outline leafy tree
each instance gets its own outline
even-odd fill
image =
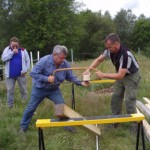
[[[143,52],[144,50],[145,55],[148,52],[150,56],[150,39],[149,41],[150,33],[150,18],[140,18],[142,19],[138,19],[135,25],[133,32],[133,45],[135,50],[138,50],[139,47]]]
[[[145,15],[143,14],[142,14],[137,18],[139,19],[137,20],[146,19]]]
[[[132,36],[131,36],[133,32],[134,24],[135,26],[136,17],[133,13],[132,15],[132,11],[129,9],[127,10],[121,9],[117,14],[114,19],[114,22],[116,26],[117,32],[118,35],[120,36],[122,43],[130,47],[132,46]]]
[[[48,53],[51,48],[56,44],[66,44],[66,41],[70,38],[72,38],[72,24],[71,19],[73,19],[73,13],[70,7],[73,3],[73,1],[67,0],[60,0],[62,1],[56,0],[42,0],[44,1],[39,0],[33,1],[35,0],[28,0],[26,1],[22,1],[16,14],[16,16],[19,21],[20,22],[24,22],[24,26],[20,26],[20,24],[18,24],[18,30],[20,27],[20,36],[23,32],[24,35],[22,41],[28,45],[32,50],[36,48],[41,50],[42,48],[43,50],[43,54]],[[20,10],[25,9],[22,11]],[[23,30],[21,29],[24,28]]]
[[[42,55],[48,54],[49,53],[51,48],[56,44],[63,44],[68,46],[66,47],[71,47],[75,45],[75,41],[77,40],[76,33],[78,29],[76,23],[75,25],[76,20],[76,16],[74,12],[75,11],[74,4],[74,0],[39,0],[25,0],[27,1],[21,0],[1,0],[1,6],[2,10],[0,12],[0,16],[4,21],[0,23],[3,27],[1,31],[1,37],[4,37],[4,42],[12,36],[16,36],[21,39],[21,43],[23,43],[23,46],[28,48],[26,49],[34,51],[37,50],[41,50]],[[7,27],[9,30],[6,31]],[[3,14],[5,14],[5,18],[4,16]],[[9,29],[11,32],[10,34]]]
[[[2,52],[4,48],[9,42],[9,38],[14,34],[12,28],[13,30],[13,25],[12,12],[13,4],[13,0],[0,0],[0,40],[1,38],[0,43],[0,51]]]
[[[115,28],[112,20],[108,17],[103,16],[100,11],[96,13],[94,13],[89,10],[81,12],[80,16],[84,22],[83,24],[84,32],[83,36],[81,38],[80,47],[79,51],[80,50],[81,55],[86,54],[85,56],[86,58],[90,58],[94,56],[94,57],[98,55],[103,49],[104,45],[103,41],[106,35],[111,32],[116,30],[115,29]],[[90,54],[93,53],[93,55]]]
[[[109,11],[105,11],[104,16],[105,17],[111,20],[112,20],[112,19],[111,15]]]

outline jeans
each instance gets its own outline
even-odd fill
[[[58,87],[54,89],[38,88],[36,88],[33,84],[31,95],[30,100],[27,107],[26,108],[23,115],[21,123],[21,127],[23,130],[27,130],[28,128],[28,126],[31,120],[34,113],[34,112],[38,106],[44,99],[45,98],[47,98],[51,100],[56,104],[60,104],[64,103],[64,100],[60,91],[59,87]]]
[[[9,107],[12,107],[14,103],[14,90],[16,81],[18,82],[20,89],[21,96],[22,100],[26,100],[27,99],[27,95],[26,82],[26,76],[19,76],[15,78],[6,78],[7,92],[7,102]]]

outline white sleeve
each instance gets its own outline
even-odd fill
[[[5,62],[8,61],[12,58],[14,54],[13,53],[9,48],[10,47],[6,47],[3,52],[1,58],[3,59],[1,60]]]
[[[102,55],[106,58],[110,58],[110,51],[108,50],[104,50],[103,54]]]

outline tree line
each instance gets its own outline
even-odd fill
[[[113,18],[107,10],[103,15],[101,10],[97,12],[93,12],[90,10],[82,10],[82,3],[79,3],[74,0],[35,0],[0,0],[0,52],[2,53],[3,49],[9,44],[9,39],[14,36],[18,37],[20,39],[22,47],[26,47],[28,51],[37,52],[35,51],[39,50],[41,55],[43,56],[50,53],[54,45],[59,44],[66,45],[69,50],[73,49],[75,54],[75,58],[93,58],[99,55],[103,51],[104,47],[104,40],[105,36],[111,32],[115,32],[120,36],[122,43],[129,47],[132,50],[137,51],[140,47],[141,51],[150,53],[150,18],[147,18],[142,14],[138,17],[132,13],[132,10],[128,9],[129,10],[121,9]]]

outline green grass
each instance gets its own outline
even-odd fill
[[[13,109],[8,109],[6,101],[6,88],[4,83],[1,83],[0,90],[0,150],[38,150],[38,133],[35,124],[36,120],[40,118],[54,118],[54,112],[53,103],[47,99],[43,101],[36,111],[38,113],[34,115],[30,124],[28,132],[24,135],[19,133],[20,123],[22,115],[27,103],[22,103],[20,97],[19,88],[16,84],[15,97],[15,104]],[[51,128],[47,128],[43,130],[44,132],[46,150],[96,150],[95,139],[95,135],[92,134],[81,128],[77,127],[77,134],[72,134],[64,131],[63,127],[55,127]],[[110,106],[110,102],[111,94],[105,93],[99,93],[95,92],[105,88],[109,88],[113,85],[109,84],[102,84],[100,85],[90,85],[92,86],[87,88],[83,87],[75,86],[76,111],[85,116],[89,116],[108,115],[111,113]],[[101,150],[134,150],[136,143],[136,135],[130,134],[130,123],[122,123],[117,130],[108,130],[107,125],[97,125],[101,128],[100,147]],[[136,55],[140,65],[142,78],[140,87],[138,95],[138,99],[142,100],[142,97],[146,97],[150,98],[150,72],[148,69],[150,65],[150,60],[146,57]],[[61,90],[64,97],[67,105],[71,107],[71,84],[61,84]],[[105,62],[98,68],[105,72],[114,72],[114,68],[109,60]],[[86,67],[93,61],[91,60],[87,61],[74,62],[73,67],[81,66],[79,67]],[[30,96],[31,86],[31,79],[28,75],[28,91]],[[75,74],[78,74],[79,78],[82,78],[82,71],[80,72],[75,72]],[[146,150],[150,149],[150,143],[146,142]],[[126,114],[124,106],[123,107],[123,112]],[[92,73],[92,79],[96,78]],[[140,149],[142,149],[141,146],[141,141],[140,144]]]

